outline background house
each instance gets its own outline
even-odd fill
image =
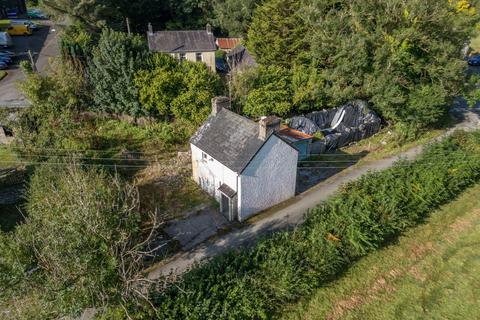
[[[214,36],[209,25],[205,30],[171,31],[158,31],[154,32],[151,24],[149,23],[147,35],[148,44],[150,51],[157,52],[167,53],[181,60],[187,60],[195,62],[203,62],[213,71],[215,71],[215,52],[217,48]]]
[[[220,205],[221,212],[230,220],[243,221],[254,214],[293,197],[295,193],[298,152],[295,148],[277,134],[280,127],[280,120],[275,117],[264,117],[258,123],[228,110],[229,100],[225,97],[219,97],[212,100],[212,114],[191,139],[193,178],[204,190],[216,198]]]

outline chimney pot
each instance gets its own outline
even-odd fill
[[[153,35],[153,28],[151,23],[149,21],[148,26],[148,33],[149,35]]]
[[[279,131],[280,127],[280,118],[273,116],[265,117],[267,116],[263,116],[260,118],[259,125],[259,139],[264,140],[268,138],[271,133]]]
[[[206,30],[208,34],[212,34],[212,28],[210,24],[208,23],[206,26]]]
[[[212,115],[216,116],[219,111],[223,108],[230,109],[230,104],[231,102],[229,98],[224,96],[220,96],[212,98]]]

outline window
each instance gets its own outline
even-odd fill
[[[198,62],[202,62],[203,60],[202,53],[196,53],[196,61]]]
[[[202,161],[207,161],[208,159],[208,157],[206,153],[202,152]]]
[[[180,61],[182,61],[186,60],[186,54],[184,53],[180,53],[179,56]]]

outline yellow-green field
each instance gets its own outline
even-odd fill
[[[279,319],[376,319],[479,319],[480,301],[480,196],[480,184],[465,193],[458,199],[434,213],[424,224],[409,231],[395,243],[362,259],[346,272],[343,276],[317,291],[307,300],[292,306]]]

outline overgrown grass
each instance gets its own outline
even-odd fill
[[[10,167],[15,166],[15,164],[18,160],[18,158],[15,152],[8,146],[4,145],[0,145],[0,168]]]
[[[475,319],[478,315],[478,290],[480,283],[480,249],[478,245],[480,238],[480,185],[476,185],[456,200],[437,211],[420,226],[410,230],[395,243],[362,259],[340,278],[329,285],[316,290],[310,298],[296,305],[289,307],[289,311],[282,315],[281,319],[416,319],[424,318],[441,319]]]
[[[475,53],[480,53],[480,31],[477,36],[471,39],[470,47],[472,48],[474,54]]]
[[[415,162],[401,161],[395,166],[384,171],[369,174],[343,187],[337,195],[310,213],[303,225],[291,231],[278,232],[262,240],[252,248],[231,251],[184,275],[181,281],[155,296],[156,316],[162,319],[224,319],[269,318],[283,310],[286,304],[295,302],[300,298],[308,296],[340,274],[360,258],[392,241],[405,230],[417,224],[430,215],[435,209],[451,200],[480,179],[480,132],[468,134],[460,132],[440,143],[430,146]]]

